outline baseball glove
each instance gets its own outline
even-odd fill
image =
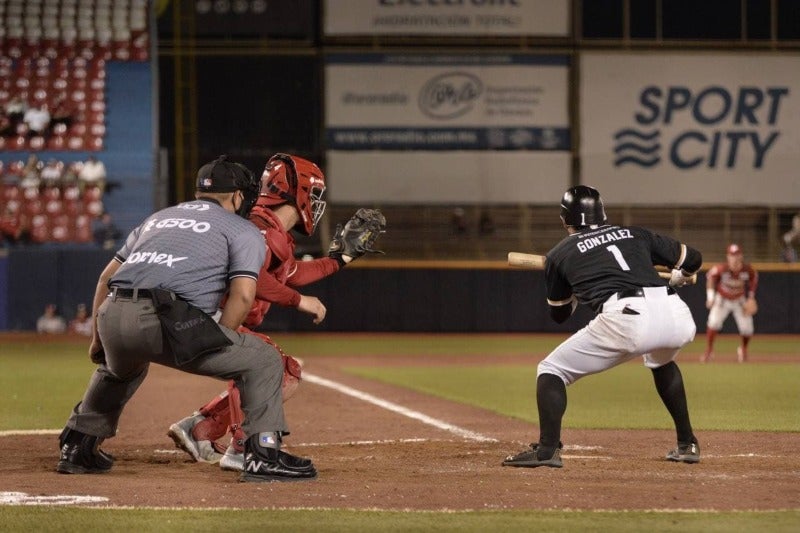
[[[742,307],[745,314],[749,316],[754,316],[758,311],[758,305],[755,299],[749,297],[744,303]]]
[[[381,233],[385,233],[386,223],[385,217],[379,210],[362,208],[356,212],[344,226],[337,225],[336,231],[328,250],[329,257],[335,258],[341,263],[346,263],[342,256],[347,256],[351,259],[356,259],[368,253],[385,253],[372,247]]]

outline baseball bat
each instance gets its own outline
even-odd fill
[[[511,266],[527,269],[536,270],[544,268],[546,257],[541,255],[523,253],[519,252],[508,252],[508,264]],[[669,280],[672,277],[670,271],[660,271],[659,269],[658,274],[661,278]],[[695,284],[697,280],[697,275],[695,272],[689,280],[689,284]],[[656,267],[657,270],[662,267]]]

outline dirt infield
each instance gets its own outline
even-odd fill
[[[347,375],[339,369],[353,361],[329,357],[306,360],[306,372],[416,411],[470,432],[468,438],[448,427],[441,428],[352,397],[317,383],[306,382],[286,407],[293,434],[286,439],[287,449],[313,459],[320,473],[318,480],[300,483],[238,484],[238,475],[210,465],[193,463],[175,449],[166,434],[168,425],[186,415],[224,388],[222,384],[153,365],[147,380],[124,412],[117,437],[103,445],[118,460],[109,474],[76,476],[56,474],[57,436],[49,435],[2,437],[6,458],[0,465],[0,490],[45,496],[66,494],[108,497],[106,505],[174,507],[409,509],[441,510],[520,509],[625,509],[772,510],[800,507],[800,434],[700,432],[703,460],[698,465],[672,464],[662,458],[675,439],[673,431],[634,431],[564,430],[564,469],[517,469],[500,467],[503,456],[519,450],[538,435],[536,426],[479,409]],[[383,357],[373,360],[359,357],[358,365],[404,364],[404,358]],[[481,435],[497,441],[480,441]]]

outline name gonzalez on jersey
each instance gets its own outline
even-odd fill
[[[583,236],[582,234],[582,240],[578,241],[576,245],[580,252],[583,253],[597,246],[605,244],[609,244],[615,241],[634,238],[629,229],[623,228],[618,228],[612,231],[608,231],[609,228],[603,228],[603,233],[593,236],[593,232]]]

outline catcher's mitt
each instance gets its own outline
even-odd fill
[[[368,253],[385,253],[372,247],[381,233],[385,233],[386,223],[385,217],[379,210],[362,208],[356,212],[344,226],[337,225],[336,232],[329,247],[328,255],[342,263],[346,263],[342,256],[347,256],[352,259],[356,259]]]
[[[746,315],[750,316],[754,316],[758,311],[758,305],[755,299],[751,298],[746,300],[743,304],[743,310]]]

